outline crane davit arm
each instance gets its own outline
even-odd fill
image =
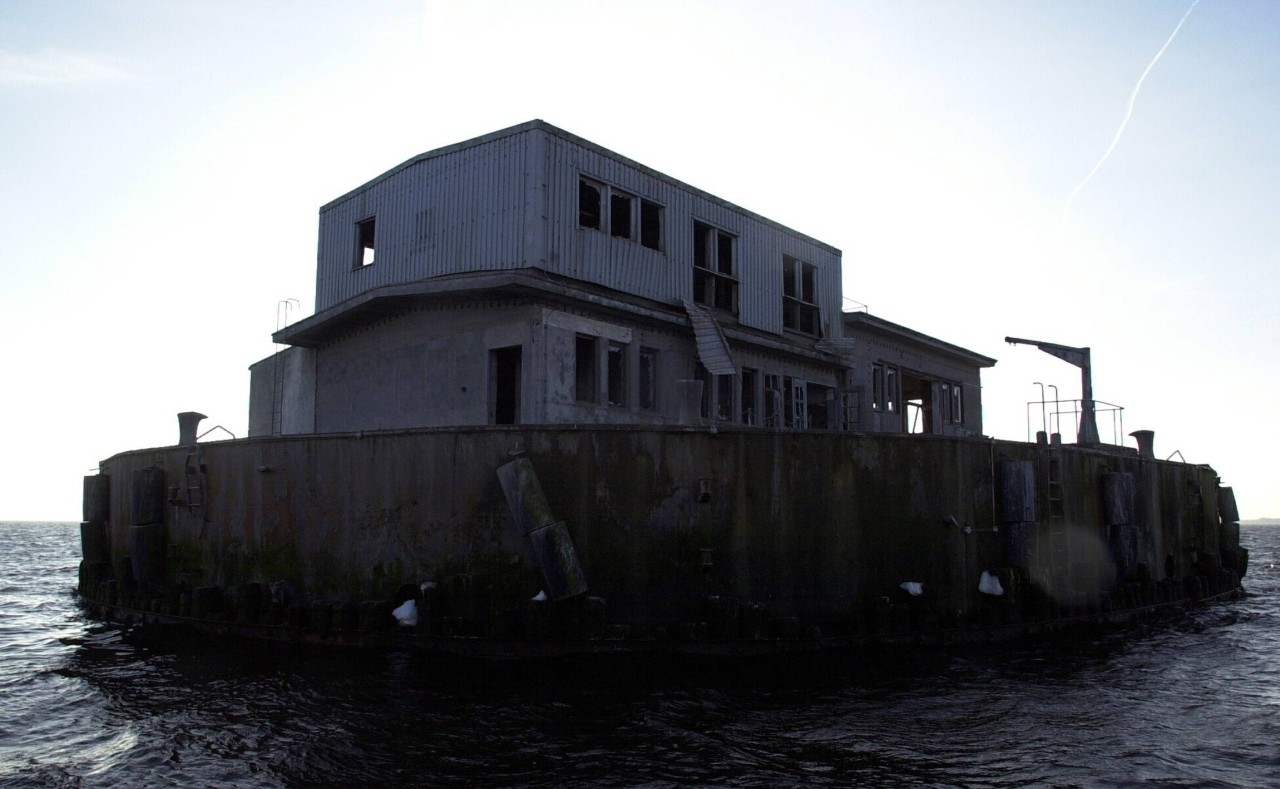
[[[1091,369],[1090,348],[1086,347],[1080,348],[1042,341],[1010,337],[1006,337],[1005,341],[1010,344],[1032,345],[1049,354],[1080,368],[1082,372],[1081,419],[1077,440],[1079,444],[1095,444],[1099,443],[1091,381]]]

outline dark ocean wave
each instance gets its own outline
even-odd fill
[[[974,786],[1227,786],[1275,784],[1280,758],[1280,528],[1246,526],[1242,540],[1252,553],[1247,596],[1238,601],[1198,609],[1179,619],[1124,630],[1034,644],[924,653],[892,652],[744,664],[645,659],[474,664],[402,652],[324,652],[117,629],[85,618],[73,597],[79,542],[76,524],[0,524],[0,699],[0,784],[8,786],[282,786],[337,784],[676,786],[881,785]]]

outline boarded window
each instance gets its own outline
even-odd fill
[[[602,218],[602,191],[600,186],[585,179],[580,179],[579,194],[579,226],[587,228],[600,229]]]
[[[593,403],[597,401],[598,381],[597,374],[596,341],[594,337],[578,335],[575,342],[575,399],[580,402]]]
[[[375,219],[371,217],[356,224],[356,251],[354,268],[360,268],[372,264],[375,258]]]

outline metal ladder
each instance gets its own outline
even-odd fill
[[[1045,519],[1047,528],[1049,551],[1047,563],[1052,575],[1062,577],[1069,573],[1069,554],[1063,503],[1063,489],[1061,475],[1061,460],[1051,455],[1048,459],[1046,478],[1046,496],[1047,510]]]
[[[203,495],[203,482],[204,466],[200,458],[199,448],[194,448],[187,453],[184,465],[184,478],[186,490],[186,503],[189,510],[204,506]]]
[[[282,434],[283,388],[284,371],[281,363],[282,347],[278,345],[273,360],[273,378],[271,435],[278,435]]]

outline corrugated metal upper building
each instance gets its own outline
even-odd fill
[[[276,340],[292,347],[252,366],[250,435],[495,424],[676,424],[710,420],[751,426],[802,429],[896,429],[864,416],[862,384],[855,382],[856,345],[843,335],[840,251],[538,120],[419,155],[321,208],[315,315],[277,333]],[[974,420],[960,428],[978,432],[980,408]]]

